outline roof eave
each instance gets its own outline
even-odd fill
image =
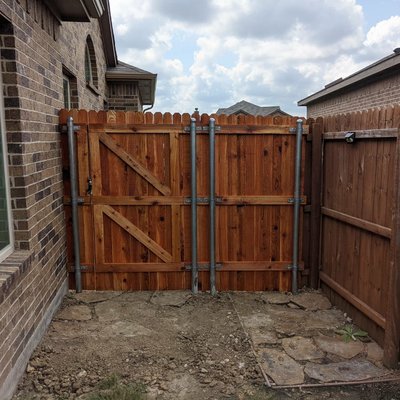
[[[355,85],[367,80],[373,81],[399,67],[400,67],[400,55],[396,54],[393,54],[357,72],[342,80],[336,84],[323,89],[297,102],[298,106],[306,106],[311,104],[335,93],[339,91],[347,89]]]
[[[154,105],[155,99],[155,95],[157,79],[157,74],[148,74],[122,73],[106,72],[106,81],[111,82],[136,82],[140,83],[140,81],[150,81],[151,90],[150,91],[150,97],[146,98],[141,92],[140,94],[142,98],[143,105]],[[139,83],[139,93],[141,88]]]
[[[100,28],[103,40],[103,46],[106,59],[107,66],[112,67],[116,67],[118,62],[114,35],[112,22],[110,10],[109,0],[104,0],[105,8],[104,12],[99,21]]]

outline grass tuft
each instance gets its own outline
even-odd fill
[[[146,391],[144,385],[138,384],[124,384],[120,382],[120,376],[114,374],[109,377],[105,379],[98,385],[98,389],[93,393],[92,393],[85,399],[90,400],[144,400],[144,396]]]

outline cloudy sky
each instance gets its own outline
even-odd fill
[[[340,77],[345,77],[363,67],[391,53],[393,49],[400,46],[400,0],[186,0],[110,0],[118,54],[120,60],[158,74],[156,101],[153,111],[192,112],[196,106],[202,112],[213,113],[220,107],[227,107],[244,99],[261,106],[280,105],[284,111],[298,115],[305,115],[305,109],[296,105],[297,101],[322,88],[326,84]]]

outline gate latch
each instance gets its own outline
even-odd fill
[[[87,195],[92,195],[93,183],[92,178],[90,177],[88,177],[87,184],[87,192],[86,190]]]

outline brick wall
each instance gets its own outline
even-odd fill
[[[361,87],[353,89],[347,93],[339,94],[325,100],[322,100],[307,106],[307,117],[314,118],[321,116],[325,116],[364,110],[396,104],[400,103],[400,73],[396,73],[398,74],[382,79],[378,82],[366,84]]]
[[[75,77],[79,108],[103,109],[106,88],[105,77],[106,67],[98,20],[87,23],[59,23],[40,0],[0,0],[0,47],[4,105],[4,114],[8,146],[10,179],[15,245],[15,252],[0,264],[0,357],[0,396],[2,400],[9,398],[28,359],[67,288],[66,273],[66,247],[60,143],[60,135],[58,125],[58,111],[63,108],[63,68]],[[92,38],[96,56],[98,87],[87,87],[84,70],[84,55],[87,34]]]
[[[141,110],[140,96],[138,86],[136,82],[128,83],[110,82],[108,85],[108,110],[115,110],[134,111]]]

